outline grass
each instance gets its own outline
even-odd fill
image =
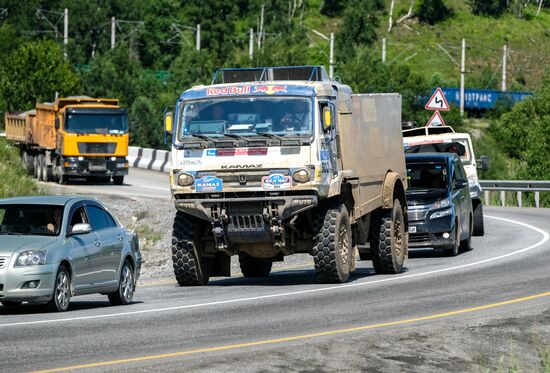
[[[31,195],[44,194],[44,191],[40,189],[33,179],[29,178],[26,174],[20,159],[17,149],[13,147],[4,139],[0,137],[0,198]]]
[[[413,71],[420,73],[433,81],[440,81],[447,86],[458,87],[460,77],[459,66],[438,47],[438,43],[448,51],[456,62],[460,63],[460,49],[462,37],[466,39],[466,86],[473,88],[500,88],[501,69],[499,66],[502,60],[503,46],[507,45],[510,52],[507,67],[507,84],[509,90],[533,90],[538,88],[542,76],[550,58],[550,11],[546,9],[541,11],[538,17],[535,17],[536,7],[531,5],[525,9],[524,17],[520,19],[514,14],[508,12],[497,18],[473,15],[466,0],[446,1],[447,6],[453,9],[453,15],[445,20],[433,26],[418,23],[414,17],[394,27],[391,33],[387,33],[388,23],[388,13],[382,16],[378,33],[379,41],[376,47],[381,50],[381,38],[387,38],[387,61],[401,61],[414,55],[408,62]],[[410,2],[405,0],[396,0],[394,11],[394,20],[407,12]],[[391,0],[387,0],[387,10]],[[406,48],[410,49],[399,56]]]

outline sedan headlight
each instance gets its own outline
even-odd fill
[[[194,178],[192,175],[185,173],[183,173],[179,175],[177,179],[179,185],[182,186],[188,186],[194,183]]]
[[[430,219],[434,219],[439,218],[446,216],[448,216],[452,214],[452,208],[448,208],[440,211],[434,212],[436,213],[431,214]]]
[[[46,264],[47,251],[35,250],[27,250],[20,253],[18,257],[16,262],[16,266],[25,266],[42,265]]]
[[[295,171],[292,176],[293,179],[297,182],[304,183],[310,180],[310,174],[308,170],[306,169],[301,169],[296,171]]]
[[[446,198],[447,199],[440,200],[432,204],[431,208],[434,209],[444,208],[450,206],[450,199]]]

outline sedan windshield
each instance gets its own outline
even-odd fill
[[[60,231],[63,214],[63,206],[49,205],[28,205],[0,205],[0,235],[34,235],[55,236],[59,235]]]
[[[409,187],[408,190],[416,190],[447,189],[447,182],[448,178],[446,165],[444,163],[438,164],[420,164],[416,163],[414,164],[407,164],[407,175]]]
[[[84,114],[82,113],[78,114],[72,113],[68,115],[65,125],[65,130],[70,133],[80,133],[87,134],[91,133],[110,134],[122,134],[127,132],[128,130],[127,116],[120,114]]]
[[[310,99],[294,97],[270,97],[268,98],[246,98],[212,99],[188,102],[183,105],[181,112],[178,140],[182,141],[190,137],[212,138],[223,137],[312,137],[312,105]]]

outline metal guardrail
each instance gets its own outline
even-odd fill
[[[500,193],[499,198],[501,206],[506,206],[506,192],[516,192],[517,203],[518,207],[522,207],[522,201],[523,193],[534,193],[534,199],[535,207],[540,208],[540,192],[550,192],[550,181],[542,181],[508,180],[480,180],[480,184],[484,192],[485,205],[490,205],[490,193],[497,191]]]

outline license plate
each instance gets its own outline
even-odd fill
[[[107,167],[106,168],[106,164],[102,163],[104,164],[89,164],[89,170],[92,171],[106,171]]]
[[[416,226],[409,226],[408,231],[410,233],[416,233]]]

